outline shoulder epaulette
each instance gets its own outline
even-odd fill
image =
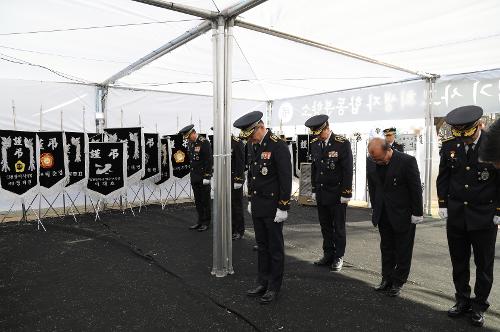
[[[444,143],[452,140],[456,137],[451,136],[451,137],[444,138],[442,141],[442,143]]]
[[[345,142],[346,139],[342,136],[338,135],[335,135],[334,139],[336,140],[334,141],[343,142],[341,143]]]
[[[234,136],[232,136],[232,139],[237,142],[241,141],[240,140],[238,137]]]
[[[273,134],[274,135],[269,136],[271,137],[269,138],[275,142],[277,142],[281,139],[279,137]]]
[[[309,142],[312,143],[313,143],[319,140],[319,138],[317,137],[313,139]]]

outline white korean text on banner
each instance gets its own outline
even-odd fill
[[[313,138],[309,135],[305,134],[300,134],[298,135],[297,136],[297,155],[296,172],[298,173],[301,167],[301,164],[306,162],[310,162],[310,140]]]
[[[127,179],[126,172],[126,143],[122,142],[109,143],[93,142],[89,142],[89,176],[87,186],[89,194],[93,194],[105,198],[126,192],[126,183]]]
[[[285,126],[294,125],[303,125],[310,117],[320,114],[325,114],[330,117],[330,121],[341,122],[406,119],[421,118],[425,117],[426,107],[427,83],[423,81],[413,81],[403,83],[384,85],[369,88],[357,89],[279,100],[273,101],[272,123]]]
[[[147,179],[158,180],[155,178],[158,178],[160,173],[160,140],[158,134],[152,134],[144,133],[145,151],[145,174],[143,179]]]
[[[140,180],[144,174],[144,158],[142,129],[139,127],[132,127],[128,128],[106,128],[105,131],[107,138],[107,142],[127,142],[127,177],[129,181]]]
[[[38,178],[37,145],[37,136],[35,132],[0,130],[1,155],[0,160],[1,169],[0,174],[0,184],[5,193],[18,197],[23,197],[31,194],[38,189]]]
[[[170,177],[170,169],[171,171],[170,162],[171,162],[170,157],[169,138],[162,138],[161,141],[161,155],[160,159],[161,171],[161,175],[160,180],[155,184],[159,185],[167,181]]]
[[[171,158],[173,171],[173,176],[178,178],[182,178],[189,174],[190,170],[190,166],[188,154],[188,141],[184,139],[182,135],[178,134],[176,135],[170,135],[171,154]]]
[[[434,116],[445,116],[447,113],[455,108],[466,105],[476,105],[482,107],[485,113],[497,113],[500,109],[500,70],[493,70],[495,71],[481,72],[441,77],[435,85],[435,89],[433,93],[433,102],[432,104]]]
[[[88,171],[87,167],[88,163],[88,145],[87,134],[80,132],[65,132],[66,144],[66,150],[68,162],[68,168],[69,180],[66,186],[68,187],[72,185],[79,184],[85,185],[85,180],[87,179]]]
[[[68,178],[68,168],[67,157],[65,151],[65,136],[63,132],[57,131],[51,131],[47,132],[40,132],[38,133],[40,153],[39,154],[39,164],[40,168],[39,177],[40,187],[44,189],[51,189],[57,186],[65,186]]]

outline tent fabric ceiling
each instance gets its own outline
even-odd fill
[[[495,0],[475,1],[471,0],[402,2],[394,0],[374,1],[365,0],[341,1],[270,0],[244,13],[241,17],[246,21],[338,47],[406,68],[442,75],[480,70],[500,68],[500,27],[497,23],[500,12],[500,3]],[[100,83],[123,68],[200,23],[199,18],[127,0],[20,0],[0,2],[0,77],[46,81]],[[385,83],[416,78],[409,74],[236,27],[234,31],[233,84],[233,97],[260,100],[272,100]],[[210,31],[115,83],[121,86],[208,95],[212,95],[212,56],[211,31]],[[233,4],[234,0],[189,0],[176,2],[215,11],[221,10]]]

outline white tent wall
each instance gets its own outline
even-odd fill
[[[121,114],[123,109],[123,126],[138,126],[140,117],[145,132],[156,132],[157,128],[159,133],[164,135],[177,133],[179,129],[191,123],[195,125],[195,129],[201,133],[211,134],[210,129],[213,125],[213,100],[211,96],[204,96],[189,94],[117,88],[109,88],[106,103],[107,127],[120,127],[122,122]],[[245,113],[256,110],[266,112],[267,102],[238,99],[233,99],[232,104],[231,118],[232,122]]]

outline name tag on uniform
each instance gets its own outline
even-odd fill
[[[196,146],[194,149],[195,152],[200,152],[201,147],[200,146]]]
[[[271,157],[271,152],[262,152],[261,155],[261,159],[270,159]]]
[[[339,157],[338,156],[338,152],[336,151],[331,151],[328,153],[328,157],[331,158]]]

